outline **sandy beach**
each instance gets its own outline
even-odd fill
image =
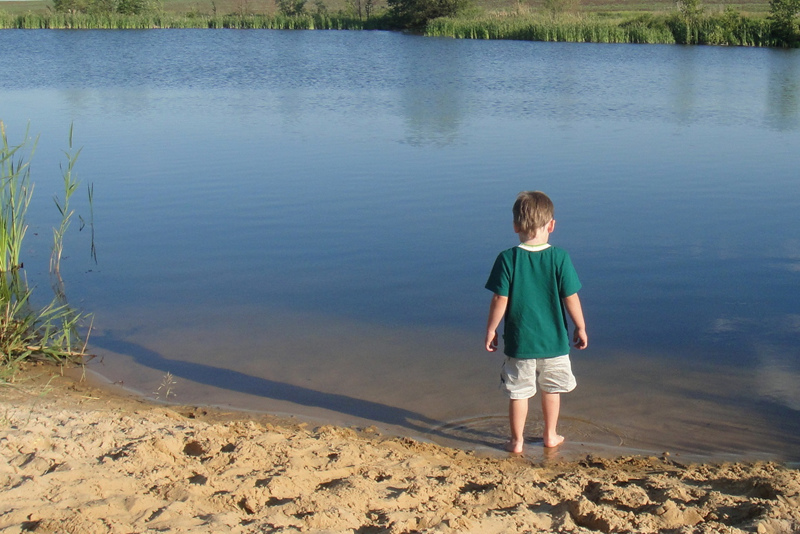
[[[116,533],[149,532],[315,532],[350,533],[463,532],[488,533],[521,532],[608,533],[612,532],[667,533],[800,533],[800,472],[776,463],[681,464],[666,456],[585,457],[579,460],[533,461],[525,456],[489,457],[400,437],[381,435],[377,429],[318,426],[292,419],[195,407],[158,405],[129,395],[61,376],[55,369],[41,365],[27,370],[12,384],[0,384],[0,532]]]

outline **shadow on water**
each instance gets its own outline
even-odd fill
[[[452,439],[457,437],[460,441],[483,447],[497,448],[502,439],[494,433],[477,430],[468,431],[469,435],[465,436],[463,427],[457,436],[448,432],[449,426],[445,423],[415,412],[392,406],[339,394],[327,393],[303,387],[253,376],[232,370],[208,365],[169,359],[154,351],[135,343],[115,338],[109,335],[92,336],[92,346],[132,357],[140,365],[192,381],[237,392],[280,401],[286,401],[299,405],[324,409],[359,418],[407,429],[420,436],[436,436]]]

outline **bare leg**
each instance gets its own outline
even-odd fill
[[[507,448],[509,452],[518,453],[523,452],[524,440],[523,434],[528,410],[528,399],[510,399],[509,406],[509,417],[511,434],[511,438],[508,444]]]
[[[543,443],[545,447],[556,447],[563,443],[565,438],[557,434],[557,426],[560,409],[560,393],[551,393],[541,392],[542,397],[541,399],[544,424]]]

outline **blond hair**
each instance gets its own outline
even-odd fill
[[[526,191],[519,193],[513,207],[513,221],[518,231],[532,236],[536,234],[539,229],[545,226],[553,219],[554,213],[554,205],[550,198],[545,194],[539,191]]]

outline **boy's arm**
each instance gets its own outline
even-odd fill
[[[580,300],[577,293],[562,299],[566,309],[575,327],[573,338],[574,346],[579,349],[585,349],[588,345],[588,336],[586,332],[586,327],[581,305]]]
[[[498,340],[497,329],[505,314],[509,297],[494,294],[491,300],[485,342],[485,347],[487,351],[492,352],[496,351],[498,347]]]

